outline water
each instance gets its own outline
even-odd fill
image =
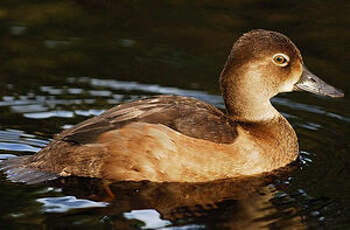
[[[138,1],[36,1],[2,0],[0,4],[0,80],[0,158],[4,159],[18,155],[33,154],[49,143],[54,134],[92,116],[97,115],[118,103],[156,94],[171,94],[193,96],[223,108],[223,104],[217,84],[217,79],[233,41],[242,33],[254,28],[266,28],[286,33],[301,49],[306,63],[311,70],[329,83],[345,90],[346,97],[341,99],[323,98],[304,93],[284,94],[273,99],[274,104],[292,124],[298,135],[302,151],[300,158],[292,170],[272,178],[249,178],[244,181],[223,181],[202,184],[154,183],[128,183],[124,182],[107,185],[103,181],[72,178],[39,185],[25,185],[8,182],[2,174],[0,184],[0,229],[257,229],[350,229],[350,185],[349,128],[350,118],[348,90],[349,42],[349,3],[345,1],[266,2],[252,1]]]

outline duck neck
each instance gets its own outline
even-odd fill
[[[270,99],[273,95],[268,89],[266,83],[261,81],[260,79],[263,79],[258,72],[252,71],[254,72],[245,71],[245,76],[241,75],[239,71],[235,71],[235,73],[232,73],[226,76],[221,75],[220,82],[223,96],[228,114],[234,119],[239,121],[246,122],[259,122],[268,121],[273,119],[279,116],[278,111],[271,105]]]
[[[241,97],[241,93],[237,95],[233,94],[228,98],[236,98],[240,97],[240,100],[235,100],[233,104],[232,101],[225,101],[225,103],[228,113],[233,119],[238,120],[244,122],[261,122],[271,120],[277,117],[278,113],[269,100],[259,100],[257,97],[257,100],[253,102],[250,97]],[[223,96],[227,98],[227,95]]]

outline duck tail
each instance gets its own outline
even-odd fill
[[[30,156],[19,156],[21,157],[16,157],[7,159],[0,162],[0,171],[1,171],[5,174],[7,179],[12,182],[18,182],[28,184],[35,184],[40,183],[46,181],[55,179],[59,177],[57,174],[50,173],[37,170],[33,168],[27,167],[26,164],[27,161]]]

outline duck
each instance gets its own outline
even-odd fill
[[[10,181],[28,183],[37,183],[62,177],[74,176],[105,179],[111,181],[193,182],[204,182],[266,173],[286,166],[297,159],[299,152],[298,140],[295,131],[287,120],[271,104],[270,99],[281,93],[295,91],[306,91],[319,95],[334,97],[343,97],[343,92],[326,83],[306,68],[300,51],[288,37],[278,32],[260,29],[245,33],[234,43],[220,76],[219,82],[226,109],[224,112],[205,102],[191,97],[168,95],[155,96],[118,105],[97,116],[82,122],[56,135],[50,144],[34,155],[17,157],[2,161],[0,167]]]

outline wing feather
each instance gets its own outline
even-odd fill
[[[101,133],[114,129],[118,129],[132,122],[146,122],[156,124],[163,124],[185,135],[201,139],[209,140],[220,143],[230,143],[236,138],[236,124],[222,112],[214,107],[206,103],[193,98],[177,96],[156,96],[154,97],[140,100],[119,105],[114,107],[97,117],[92,118],[81,123],[74,127],[63,132],[54,139],[58,139],[75,142],[79,144],[85,144],[93,142]]]

